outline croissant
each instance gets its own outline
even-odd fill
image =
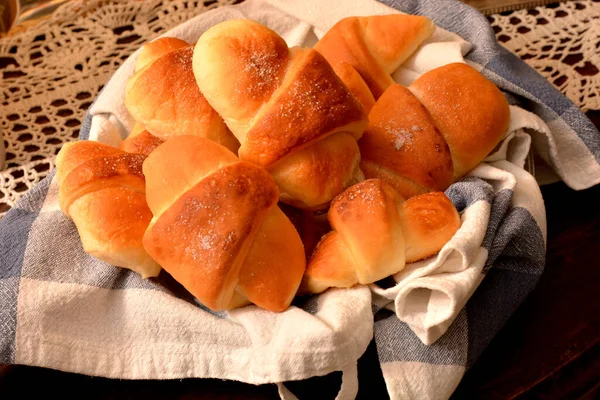
[[[120,149],[126,152],[131,153],[142,154],[147,156],[157,147],[165,141],[151,134],[145,129],[140,132],[137,132],[135,127],[130,135],[124,140],[120,143]]]
[[[143,46],[142,47],[139,54],[136,59],[135,68],[135,72],[136,72],[142,69],[147,65],[164,55],[172,51],[182,48],[189,47],[189,43],[177,38],[166,37],[157,39]]]
[[[443,191],[454,181],[459,179],[480,163],[502,139],[508,128],[510,113],[507,100],[496,86],[473,68],[463,63],[454,63],[435,69],[424,74],[408,88],[396,84],[390,87],[378,100],[369,114],[369,125],[359,143],[362,157],[361,168],[367,178],[380,178],[389,183],[405,198],[432,191]]]
[[[333,230],[323,237],[316,248],[308,264],[302,287],[302,292],[319,293],[330,287],[350,287],[357,284],[369,284],[401,271],[406,264],[428,257],[438,252],[460,227],[460,218],[456,209],[452,203],[444,194],[439,192],[420,195],[405,201],[391,186],[378,179],[369,179],[353,186],[335,198],[328,213],[328,217]]]
[[[369,88],[363,79],[356,70],[349,64],[345,62],[341,62],[332,65],[335,72],[341,80],[360,103],[367,114],[370,112],[375,103],[375,100]]]
[[[195,135],[208,138],[236,152],[240,144],[227,128],[222,119],[208,103],[196,85],[191,63],[194,47],[178,39],[162,38],[144,45],[138,57],[136,65],[137,70],[127,83],[125,97],[125,105],[131,116],[151,134],[162,139],[179,135]]]
[[[85,251],[96,258],[117,266],[130,269],[145,277],[157,276],[161,268],[143,248],[142,237],[152,217],[145,198],[145,181],[142,172],[143,155],[125,153],[117,148],[91,141],[80,141],[64,145],[56,158],[57,178],[60,185],[59,194],[60,209],[75,222]]]
[[[367,120],[363,107],[342,82],[324,58],[313,49],[289,48],[281,37],[263,25],[249,20],[230,20],[214,26],[201,36],[194,49],[193,68],[198,86],[210,104],[222,117],[241,144],[239,151],[240,158],[264,167],[270,172],[280,189],[282,202],[306,209],[325,208],[333,197],[348,187],[364,178],[359,166],[360,154],[356,143],[366,126]]]
[[[362,17],[350,17],[343,19],[337,23],[315,44],[314,49],[321,53],[334,68],[338,64],[343,62],[347,63],[355,69],[370,89],[375,99],[379,98],[388,87],[394,84],[391,74],[414,53],[419,46],[433,34],[436,26],[427,17],[399,14]]]
[[[277,206],[278,189],[270,175],[261,167],[240,160],[226,148],[204,138],[192,136],[178,136],[170,139],[153,151],[144,162],[143,170],[147,180],[147,202],[154,216],[143,238],[144,247],[170,274],[201,302],[212,310],[227,310],[251,303],[272,311],[283,311],[289,306],[300,284],[306,263],[302,242],[291,222]]]

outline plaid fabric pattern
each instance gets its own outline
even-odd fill
[[[441,255],[448,283],[465,272],[461,265],[475,266],[477,284],[444,329],[427,345],[416,332],[415,324],[398,319],[395,302],[386,297],[386,289],[359,287],[348,290],[331,290],[322,295],[298,300],[288,312],[277,315],[252,307],[221,313],[209,312],[164,272],[158,279],[143,280],[138,274],[103,263],[84,253],[75,226],[58,208],[58,186],[53,173],[32,190],[0,221],[0,362],[35,365],[80,373],[127,379],[169,379],[191,377],[212,377],[256,383],[278,383],[282,398],[294,398],[298,385],[284,383],[334,373],[342,382],[338,398],[354,398],[358,389],[357,361],[372,340],[390,398],[449,398],[461,378],[538,281],[544,267],[546,230],[543,204],[537,183],[522,167],[524,158],[507,154],[475,169],[468,177],[452,185],[446,192],[463,216],[463,224],[484,224],[477,243],[458,246]],[[437,25],[461,36],[474,46],[465,59],[506,92],[513,103],[535,114],[529,135],[519,131],[508,139],[518,141],[526,153],[530,143],[565,181],[577,190],[591,186],[600,181],[600,135],[588,119],[568,100],[528,66],[498,45],[485,18],[473,9],[457,1],[419,0],[391,1],[382,2],[403,12],[429,16]],[[280,10],[256,0],[221,12],[217,10],[199,17],[198,21],[209,27],[214,19],[277,17]],[[88,139],[95,126],[89,113],[82,126],[81,139]]]

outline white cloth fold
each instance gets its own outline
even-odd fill
[[[395,302],[398,317],[407,323],[425,344],[434,343],[454,320],[483,277],[480,272],[485,262],[485,251],[480,248],[486,230],[490,204],[483,203],[469,208],[462,217],[463,225],[458,233],[436,257],[409,265],[395,277],[398,283],[394,288],[386,290],[371,286],[374,292]],[[314,0],[295,0],[291,1],[269,0],[269,5],[260,1],[248,1],[234,8],[224,8],[205,13],[165,34],[193,42],[209,27],[224,20],[235,18],[249,18],[257,20],[278,32],[290,46],[311,44],[314,32],[317,38],[343,17],[354,15],[375,15],[399,12],[387,6],[373,1],[349,1],[342,3],[327,4]],[[113,77],[91,109],[93,117],[90,139],[113,144],[118,140],[116,132],[124,139],[134,123],[123,104],[126,81],[132,74],[137,53],[133,54]],[[437,27],[433,35],[394,74],[394,79],[403,84],[409,84],[420,75],[434,68],[454,62],[464,62],[463,55],[469,51],[470,45],[455,34]],[[509,145],[519,167],[528,153],[530,141],[526,139],[516,141],[517,133],[526,138],[522,133],[524,128],[543,133],[547,131],[545,124],[535,115],[512,106],[510,128],[500,150],[490,157],[490,161],[502,160],[509,156]],[[481,167],[472,171],[470,175],[493,181],[503,172]],[[508,179],[496,189],[514,189],[516,181]]]
[[[272,314],[251,306],[229,313],[227,319],[200,317],[206,327],[194,327],[205,334],[230,337],[229,330],[233,321],[242,332],[238,343],[215,351],[222,351],[222,356],[236,358],[235,364],[209,363],[204,369],[192,368],[186,375],[236,379],[251,383],[280,382],[300,379],[337,370],[347,371],[340,394],[341,398],[351,398],[356,394],[355,363],[372,336],[373,316],[365,310],[372,304],[365,287],[349,290],[332,290],[318,296],[318,312],[314,316],[294,307],[281,314]],[[437,256],[409,265],[393,277],[398,284],[387,290],[370,284],[374,303],[395,312],[424,344],[433,344],[446,332],[483,279],[488,252],[483,243],[490,218],[491,204],[483,199],[468,205],[462,214],[462,227]],[[330,27],[341,18],[352,15],[385,14],[398,11],[376,2],[355,0],[332,4],[315,0],[249,0],[237,6],[213,10],[183,24],[164,34],[193,42],[207,29],[218,22],[234,18],[252,18],[270,27],[283,36],[289,45],[311,45]],[[531,131],[542,137],[549,129],[537,116],[512,106],[510,129],[497,151],[471,173],[469,177],[487,180],[495,192],[509,190],[515,193],[512,203],[516,206],[525,202],[546,236],[543,204],[536,181],[522,168],[529,152]],[[123,103],[126,81],[133,73],[137,51],[121,67],[106,86],[90,110],[92,123],[89,139],[115,145],[126,136],[134,124]],[[463,57],[470,49],[470,45],[453,33],[437,28],[435,33],[393,76],[397,82],[407,85],[423,73],[450,62],[464,62]],[[169,312],[174,315],[174,324],[192,328],[190,316],[178,320],[182,305],[174,303]],[[112,371],[111,376],[130,377],[157,377],[128,370]],[[315,353],[323,350],[330,358],[327,362],[311,356],[309,362],[303,361],[299,354]],[[162,371],[160,378],[178,377],[177,373]],[[265,356],[277,365],[252,361]],[[151,331],[144,333],[150,341],[161,339]],[[280,384],[281,397],[294,396]],[[100,373],[85,366],[81,373]],[[32,363],[39,354],[29,354],[31,358],[22,360]],[[130,339],[126,334],[122,346],[126,348]],[[193,340],[184,336],[178,341]]]

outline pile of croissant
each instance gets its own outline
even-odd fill
[[[318,293],[330,288],[372,283],[399,272],[407,264],[436,254],[452,237],[460,226],[460,215],[443,191],[480,163],[502,139],[509,125],[509,104],[497,87],[468,65],[458,62],[429,71],[407,87],[394,83],[390,75],[431,36],[436,26],[425,17],[398,15],[347,18],[334,25],[313,48],[290,48],[277,33],[252,20],[230,20],[211,27],[193,45],[174,38],[161,38],[143,46],[126,89],[125,105],[137,124],[119,148],[85,140],[65,145],[56,159],[61,209],[76,225],[85,251],[101,260],[151,278],[164,269],[211,310],[228,310],[252,303],[271,311],[284,311],[298,293]]]

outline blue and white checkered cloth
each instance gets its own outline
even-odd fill
[[[375,286],[331,291],[306,299],[300,299],[286,313],[274,314],[252,306],[218,314],[207,311],[164,272],[157,280],[143,280],[137,274],[101,262],[84,253],[74,224],[60,212],[57,201],[58,185],[52,174],[32,190],[0,221],[0,363],[26,364],[92,375],[128,379],[171,379],[193,377],[232,379],[256,384],[277,382],[282,398],[293,398],[298,385],[284,383],[343,371],[339,398],[353,398],[358,390],[357,361],[373,339],[386,388],[391,398],[449,398],[464,374],[535,285],[544,269],[546,230],[545,212],[538,184],[523,168],[531,146],[569,186],[580,190],[600,182],[600,135],[588,119],[567,99],[519,59],[498,45],[485,17],[462,3],[448,0],[382,0],[385,4],[404,12],[428,16],[441,28],[394,77],[404,82],[440,63],[464,59],[504,90],[511,101],[511,125],[502,145],[466,178],[452,185],[447,192],[461,213],[462,228],[436,257],[411,265],[394,277],[398,285],[385,289]],[[260,21],[280,33],[289,43],[309,45],[336,21],[345,16],[394,12],[379,2],[354,0],[333,4],[316,0],[248,0],[240,5],[207,12],[166,34],[192,42],[215,22],[242,16]],[[115,144],[124,137],[133,123],[123,106],[124,83],[132,71],[135,53],[114,76],[91,108],[82,127],[81,138]]]

